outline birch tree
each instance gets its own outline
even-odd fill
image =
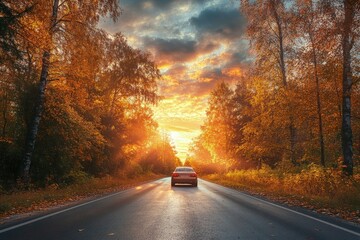
[[[51,66],[51,58],[52,52],[61,46],[62,35],[67,34],[68,26],[81,24],[85,28],[92,28],[96,26],[100,16],[104,16],[110,14],[114,21],[116,20],[119,14],[119,8],[116,0],[94,0],[87,2],[75,0],[53,0],[52,2],[43,0],[36,3],[37,13],[43,12],[43,15],[37,15],[38,21],[44,26],[45,34],[42,40],[44,40],[42,57],[41,62],[41,71],[38,86],[38,97],[36,102],[31,124],[29,127],[25,147],[23,159],[23,178],[25,182],[29,182],[30,174],[31,158],[33,153],[42,113],[44,108],[45,95],[49,77],[49,70]]]
[[[359,1],[355,0],[343,0],[343,20],[340,25],[341,37],[341,44],[343,61],[342,63],[343,67],[342,86],[343,89],[342,94],[342,127],[341,133],[343,156],[343,170],[346,175],[353,175],[353,137],[351,123],[351,94],[353,83],[352,60],[352,49],[356,40],[357,36],[355,33],[355,27],[359,27],[359,23],[355,20],[359,21],[360,7]]]

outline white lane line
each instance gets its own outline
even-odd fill
[[[125,193],[129,191],[134,190],[137,188],[136,187],[129,189],[125,190],[112,194],[99,198],[95,199],[91,201],[80,204],[69,208],[45,215],[45,216],[40,217],[21,223],[4,229],[0,230],[0,234],[17,228],[36,222],[53,216],[72,210],[89,204],[100,201],[105,199],[110,198],[117,195]],[[158,181],[160,180],[156,180],[155,182]],[[144,183],[147,184],[149,183]]]
[[[245,196],[262,202],[279,208],[283,209],[288,211],[302,216],[308,218],[322,223],[333,227],[344,231],[360,237],[360,233],[354,231],[337,225],[311,216],[282,206],[253,196],[247,194],[236,190],[232,189],[213,183],[203,180],[204,181],[208,183],[210,183],[223,188],[226,190],[230,190],[234,192],[235,193],[241,194]]]
[[[112,197],[121,193],[123,192],[119,192],[114,194],[113,194],[97,199],[81,204],[56,212],[40,217],[27,221],[23,223],[18,224],[11,227],[10,227],[0,230],[0,233],[3,233],[20,227],[32,223],[48,218],[52,216],[58,215],[58,214],[66,212],[77,208],[86,205],[102,200],[107,198]]]

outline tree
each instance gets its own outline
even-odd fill
[[[158,102],[160,98],[157,94],[157,82],[161,77],[160,72],[148,53],[130,47],[123,35],[119,33],[112,36],[97,28],[99,17],[110,13],[115,19],[118,14],[117,0],[88,1],[66,0],[60,1],[29,1],[25,4],[21,1],[11,1],[6,3],[4,16],[16,15],[16,21],[3,24],[0,17],[1,27],[5,26],[12,33],[5,36],[1,35],[1,41],[13,44],[16,54],[1,47],[1,62],[0,71],[3,77],[0,83],[0,145],[1,151],[0,185],[9,187],[16,182],[19,176],[18,169],[22,168],[24,180],[28,182],[31,176],[33,183],[39,186],[55,183],[59,184],[70,183],[83,176],[101,176],[105,174],[117,175],[124,171],[141,172],[140,157],[149,154],[152,139],[158,135],[157,128],[150,105]],[[157,165],[156,169],[164,172],[175,166],[179,161],[173,148],[170,143],[164,143],[165,155],[161,154],[160,149],[153,146],[152,153],[163,158],[151,158]],[[27,155],[21,159],[26,132],[29,132],[26,147]],[[18,15],[28,6],[33,6],[26,14]],[[39,77],[41,82],[39,91]]]
[[[66,32],[68,25],[79,24],[83,25],[84,28],[97,26],[96,25],[99,19],[99,15],[105,15],[109,13],[115,21],[119,14],[117,1],[111,0],[101,0],[103,1],[94,0],[84,4],[82,1],[64,1],[59,4],[59,0],[54,0],[50,7],[48,1],[40,1],[37,5],[38,8],[43,8],[46,17],[40,16],[37,17],[45,19],[45,40],[44,49],[41,62],[42,61],[40,77],[38,88],[38,95],[31,124],[28,130],[27,138],[25,146],[23,161],[24,165],[23,172],[23,178],[25,182],[28,182],[30,177],[29,172],[31,164],[31,157],[33,153],[42,113],[44,108],[45,93],[48,80],[49,70],[51,63],[51,53],[56,47],[60,47],[61,35]]]
[[[288,143],[284,140],[287,136],[287,129],[284,129],[284,120],[289,119],[280,114],[287,102],[282,99],[285,94],[283,94],[284,89],[278,89],[278,91],[274,93],[272,87],[272,82],[271,82],[257,74],[249,74],[247,77],[250,83],[248,92],[251,92],[251,97],[249,100],[250,106],[245,113],[251,121],[247,121],[242,130],[243,134],[243,142],[240,146],[239,149],[244,155],[246,159],[252,160],[252,166],[256,165],[260,168],[263,163],[273,166],[278,162],[285,158],[284,153],[286,153],[288,148]]]
[[[341,105],[340,109],[341,115],[341,141],[343,160],[342,164],[343,168],[343,173],[346,175],[352,175],[354,162],[353,161],[353,141],[352,118],[352,107],[353,101],[351,97],[356,82],[352,81],[356,77],[353,70],[358,64],[355,60],[357,58],[353,47],[359,43],[359,28],[360,24],[359,20],[360,10],[360,3],[355,0],[345,0],[331,1],[325,0],[320,1],[326,10],[327,17],[331,20],[334,34],[338,37],[338,47],[340,51],[338,52],[339,62],[341,62],[342,71],[341,82],[342,88],[341,101]]]
[[[351,51],[353,47],[355,41],[356,36],[353,29],[355,25],[355,16],[359,14],[360,10],[360,3],[355,0],[344,0],[343,3],[344,16],[341,28],[341,41],[343,61],[343,70],[342,85],[343,89],[342,94],[342,128],[341,133],[343,156],[343,170],[346,175],[353,175],[353,139],[351,123],[351,92],[353,84],[353,76],[351,64]]]
[[[185,166],[188,165],[194,167],[195,171],[200,174],[210,174],[223,171],[222,167],[223,166],[218,163],[213,162],[211,153],[205,145],[206,145],[203,132],[195,139],[194,139],[192,144],[190,147],[189,151],[189,155],[186,160],[184,164]]]
[[[148,139],[148,146],[144,150],[141,155],[139,160],[138,160],[143,169],[148,171],[150,170],[156,173],[169,174],[174,170],[176,166],[182,165],[178,157],[176,157],[176,152],[173,146],[171,145],[169,136],[164,132],[157,132],[152,133],[154,134]]]
[[[295,152],[295,146],[296,128],[294,122],[294,115],[292,112],[295,105],[292,98],[292,92],[293,90],[288,80],[288,72],[286,64],[286,55],[289,50],[290,38],[288,27],[289,15],[283,0],[250,1],[246,0],[241,0],[241,10],[246,16],[248,21],[247,34],[253,47],[256,51],[256,64],[260,73],[270,78],[274,78],[282,83],[274,82],[275,86],[285,88],[284,95],[287,102],[283,113],[279,113],[287,116],[288,118],[287,124],[288,132],[290,158],[292,163],[296,165]]]
[[[325,40],[325,36],[329,34],[324,26],[326,21],[323,16],[320,15],[322,9],[318,8],[315,8],[313,1],[307,1],[297,0],[295,8],[295,12],[296,16],[292,24],[298,27],[297,34],[299,37],[303,37],[305,40],[304,46],[299,48],[301,49],[297,53],[304,56],[309,58],[304,61],[305,67],[308,61],[312,66],[312,70],[306,68],[306,71],[311,71],[315,82],[315,88],[316,102],[318,121],[318,131],[320,151],[320,161],[323,166],[325,166],[325,152],[324,135],[323,128],[322,105],[321,101],[320,92],[319,60],[324,59],[321,55],[321,43]],[[308,75],[305,72],[304,75]]]
[[[250,102],[252,94],[250,90],[248,80],[244,77],[238,81],[234,94],[232,99],[234,108],[232,114],[234,115],[231,128],[232,126],[233,137],[231,143],[234,147],[234,156],[237,162],[237,165],[241,168],[245,168],[247,164],[248,160],[246,157],[246,153],[241,150],[241,146],[245,143],[245,135],[244,130],[249,122],[251,122],[252,118],[252,114],[251,113],[253,109]]]
[[[141,100],[151,103],[156,103],[160,98],[155,94],[157,86],[156,80],[160,78],[160,73],[155,63],[151,61],[149,53],[147,53],[131,48],[127,43],[125,37],[118,33],[110,43],[107,50],[107,56],[108,66],[104,72],[104,77],[111,95],[110,98],[112,102],[109,111],[113,112],[119,99],[129,98],[133,98],[134,102]]]
[[[233,91],[228,87],[230,86],[222,82],[214,89],[210,96],[209,102],[209,106],[206,113],[207,117],[203,126],[202,127],[204,134],[204,138],[205,144],[211,153],[213,158],[212,160],[215,162],[219,162],[223,161],[227,162],[232,157],[233,147],[232,142],[233,136],[232,127],[232,123],[234,120],[233,110],[234,108],[232,99],[233,95]]]
[[[2,33],[0,37],[0,47],[1,51],[0,58],[0,64],[2,64],[5,59],[12,56],[19,57],[21,55],[17,41],[18,41],[20,36],[24,34],[22,25],[20,19],[27,14],[31,12],[35,4],[31,2],[29,3],[24,3],[21,1],[6,1],[2,1],[0,4],[0,32]]]

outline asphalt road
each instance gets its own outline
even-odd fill
[[[297,211],[247,195],[243,193],[211,183],[200,180],[198,188],[187,186],[170,187],[170,178],[165,178],[85,203],[58,211],[27,219],[0,227],[0,239],[23,240],[32,240],[83,239],[87,240],[116,239],[146,240],[157,239],[182,239],[186,240],[213,239],[262,239],[311,240],[320,239],[353,240],[360,239],[360,227],[331,218],[304,211]]]

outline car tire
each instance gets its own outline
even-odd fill
[[[197,187],[198,185],[197,181],[196,183],[193,184],[194,187]]]
[[[173,182],[171,182],[171,186],[175,186],[175,183]]]

